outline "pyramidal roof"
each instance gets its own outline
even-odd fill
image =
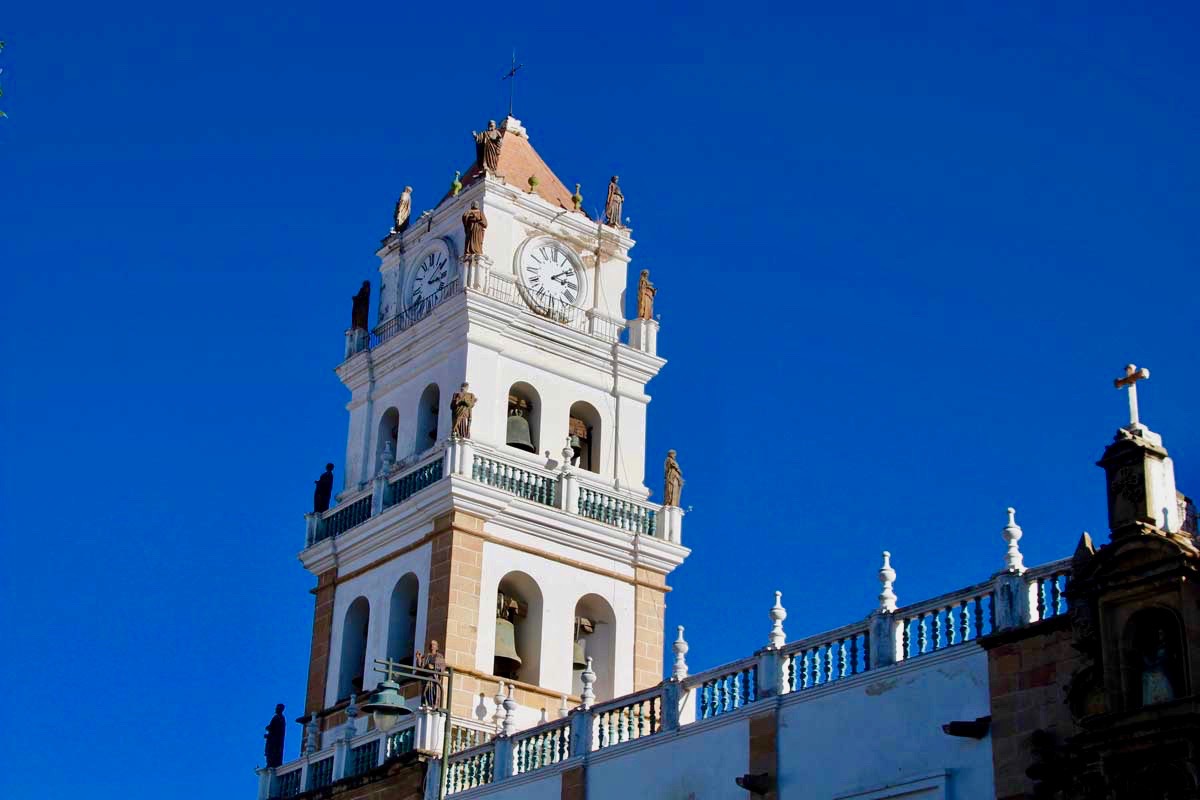
[[[573,210],[572,193],[552,171],[533,148],[520,121],[510,116],[501,124],[502,136],[497,175],[509,185],[524,191],[529,191],[529,178],[534,177],[537,182],[533,192],[553,205],[569,211]],[[484,175],[483,167],[477,159],[462,176],[461,181],[465,188],[483,179]]]

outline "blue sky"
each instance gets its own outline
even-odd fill
[[[1131,359],[1153,371],[1142,391],[1143,420],[1165,436],[1183,489],[1200,495],[1198,260],[1200,201],[1198,15],[1194,4],[1158,3],[1151,13],[1100,3],[827,7],[792,4],[691,5],[687,14],[656,5],[202,5],[17,3],[2,16],[0,263],[4,273],[0,506],[4,567],[0,796],[16,799],[86,794],[93,798],[250,796],[273,703],[302,707],[314,581],[296,562],[313,478],[344,451],[346,393],[334,375],[351,294],[378,266],[374,254],[400,187],[411,183],[417,210],[431,206],[473,154],[467,133],[504,113],[510,47],[525,64],[515,107],[539,152],[566,183],[581,182],[589,205],[600,202],[608,175],[620,173],[637,244],[632,268],[649,268],[659,289],[660,351],[671,362],[650,388],[650,482],[670,446],[685,469],[689,561],[671,577],[668,625],[687,624],[693,670],[736,659],[766,642],[773,589],[783,590],[791,639],[860,618],[874,607],[880,549],[892,550],[901,604],[983,580],[1002,565],[1004,506],[1016,505],[1029,564],[1068,555],[1083,528],[1104,539],[1103,478],[1093,463],[1127,412],[1111,381]]]

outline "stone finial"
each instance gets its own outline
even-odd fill
[[[345,710],[345,713],[348,720],[353,721],[359,714],[359,709],[357,703],[357,693],[352,688],[349,699],[349,703]]]
[[[463,186],[460,180],[461,172],[456,170],[455,175],[450,187],[450,195],[456,197],[462,190]]]
[[[305,724],[304,754],[308,755],[312,755],[320,750],[320,729],[316,714],[313,713]]]
[[[672,645],[672,649],[674,654],[674,661],[672,673],[672,679],[678,681],[685,679],[688,675],[688,668],[684,657],[690,648],[684,638],[684,626],[680,625],[677,628],[677,638]]]
[[[883,562],[878,574],[882,588],[879,597],[879,611],[887,613],[894,612],[897,608],[897,596],[893,589],[896,573],[890,562],[890,551],[882,551]]]
[[[596,680],[597,676],[592,667],[593,658],[589,656],[587,659],[587,665],[581,676],[582,689],[581,694],[581,707],[585,709],[590,709],[595,700],[595,693],[593,687]]]
[[[783,627],[783,621],[787,618],[787,613],[781,602],[782,592],[776,590],[774,606],[770,609],[769,615],[772,621],[772,628],[769,638],[769,646],[774,649],[782,648],[786,642],[786,636]]]
[[[574,457],[574,450],[571,444],[571,438],[569,435],[566,439],[566,444],[561,453],[563,460],[562,464],[564,470],[569,468]]]
[[[547,723],[549,721],[548,716],[547,709],[543,706],[540,710],[539,725]]]
[[[1024,536],[1022,530],[1015,520],[1015,509],[1010,506],[1007,510],[1008,520],[1002,532],[1003,537],[1007,544],[1007,548],[1005,556],[1005,571],[1021,573],[1024,571],[1023,557],[1019,549],[1018,541]]]
[[[495,712],[493,716],[493,722],[497,733],[501,730],[505,715],[504,702],[506,698],[504,687],[504,682],[500,681],[497,688],[497,692],[493,699],[495,706]]]
[[[514,688],[511,684],[508,684],[508,696],[503,700],[503,707],[505,713],[502,728],[503,735],[510,736],[515,733],[517,704],[513,696]]]
[[[474,712],[476,718],[482,722],[486,720],[488,715],[488,711],[486,693],[480,691],[479,698],[479,704],[475,707]]]
[[[567,694],[561,695],[561,700],[558,712],[559,717],[564,719],[569,715],[570,711]]]

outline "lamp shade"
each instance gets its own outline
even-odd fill
[[[377,729],[386,731],[395,725],[399,717],[413,713],[406,705],[404,697],[399,693],[399,685],[395,682],[388,679],[379,684],[377,691],[373,694],[361,710],[371,714]]]

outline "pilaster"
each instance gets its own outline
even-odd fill
[[[435,518],[431,558],[425,648],[430,640],[439,640],[448,666],[472,672],[475,665],[478,609],[480,604],[483,542],[479,535],[483,532],[484,519],[459,509]],[[469,718],[475,699],[457,680],[451,706],[455,713]]]
[[[663,658],[665,611],[665,594],[667,590],[665,575],[638,566],[636,570],[633,682],[634,692],[660,684],[663,678]]]
[[[337,570],[333,568],[321,573],[318,577],[317,587],[313,591],[315,598],[313,630],[310,653],[309,670],[305,710],[307,714],[322,710],[325,706],[325,692],[327,681],[333,621],[333,609]]]

